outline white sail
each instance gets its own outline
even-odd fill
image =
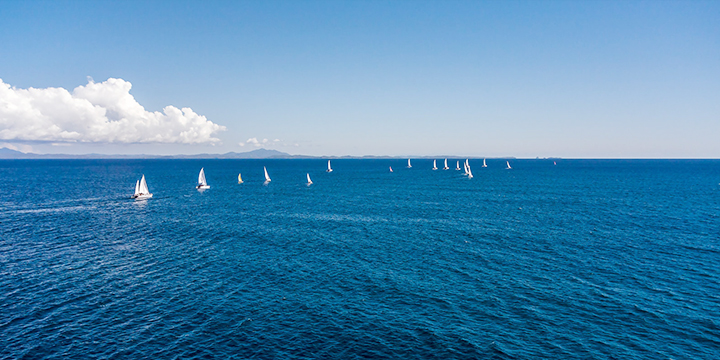
[[[266,169],[266,167],[264,167],[264,173],[266,181],[266,182],[270,182],[271,180]]]
[[[456,170],[461,170],[459,165],[459,161],[456,161]]]
[[[486,163],[486,159],[483,159],[483,163],[482,167],[487,167]]]
[[[243,181],[240,172],[238,175],[238,182],[239,184],[243,183]]]
[[[309,175],[309,173],[305,174],[307,175],[307,185],[309,185],[313,184]]]
[[[145,200],[151,198],[153,195],[149,193],[149,192],[146,180],[144,174],[141,179],[141,180],[136,181],[135,190],[135,194],[131,197],[137,200]]]
[[[393,172],[393,170],[391,166],[389,168],[389,172]]]
[[[408,159],[408,163],[407,168],[412,168],[411,162],[410,159]]]
[[[436,170],[437,170],[436,161],[434,158],[433,163],[433,168],[431,169]]]
[[[202,185],[203,186],[207,185],[206,179],[204,171],[204,168],[201,168],[198,179],[198,185]]]
[[[447,159],[448,158],[444,159],[444,165],[443,169],[446,170],[450,169],[449,168],[447,164]]]
[[[511,167],[508,160],[507,162],[506,160],[507,168],[505,169],[511,169]]]
[[[328,162],[328,170],[327,168],[326,172],[331,172],[334,170],[331,167],[331,163],[329,159]]]
[[[468,164],[466,163],[464,163],[464,174],[467,175],[468,175]]]
[[[473,178],[472,172],[470,167],[468,164],[467,171],[468,178]]]
[[[145,176],[143,175],[140,181],[139,186],[139,190],[141,194],[149,194],[149,190],[145,179]]]

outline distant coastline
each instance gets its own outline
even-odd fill
[[[295,155],[275,150],[262,149],[258,149],[246,152],[230,152],[222,154],[212,154],[208,153],[189,155],[155,155],[141,154],[133,155],[111,154],[44,154],[26,153],[6,148],[0,148],[0,159],[320,159],[403,159],[409,156],[377,156],[373,155],[357,156],[325,156]],[[416,159],[449,158],[464,158],[468,156],[446,155],[439,155],[435,156],[410,156],[411,158]],[[488,159],[515,159],[515,157],[488,157]],[[560,159],[558,158],[546,158],[549,159]]]

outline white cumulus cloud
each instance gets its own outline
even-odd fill
[[[280,139],[269,140],[268,138],[264,138],[261,140],[255,137],[249,139],[244,143],[238,143],[239,146],[251,145],[257,147],[264,147],[271,148],[279,146],[286,146]]]
[[[269,140],[266,138],[262,140],[258,140],[257,138],[253,137],[254,138],[250,138],[245,142],[248,144],[255,145],[253,146],[260,147],[264,145],[264,144],[268,144]],[[244,146],[244,143],[243,145],[240,146]]]
[[[188,144],[215,143],[221,141],[212,135],[227,128],[209,121],[206,117],[196,113],[190,108],[179,109],[173,106],[166,106],[162,112],[149,112],[130,95],[131,83],[122,79],[111,78],[104,82],[96,83],[89,79],[88,85],[75,87],[72,93],[63,88],[19,89],[6,84],[0,78],[0,140],[63,142],[130,143],[175,143]]]

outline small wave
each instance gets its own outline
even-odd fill
[[[285,214],[272,213],[268,216],[292,218],[296,218],[318,220],[346,222],[376,223],[377,222],[388,222],[389,220],[382,217],[358,215],[354,214],[345,215],[337,214],[301,214],[303,213]]]
[[[27,214],[48,213],[71,212],[79,211],[92,210],[98,208],[95,206],[71,206],[67,207],[54,208],[42,209],[30,209],[16,210],[9,212],[12,214]]]

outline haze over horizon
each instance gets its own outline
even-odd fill
[[[720,158],[720,21],[720,1],[675,2],[465,1],[382,2],[376,1],[166,2],[2,2],[0,6],[0,146],[25,152],[79,154],[154,154],[161,155],[241,152],[262,148],[312,156],[437,155],[590,158]]]

